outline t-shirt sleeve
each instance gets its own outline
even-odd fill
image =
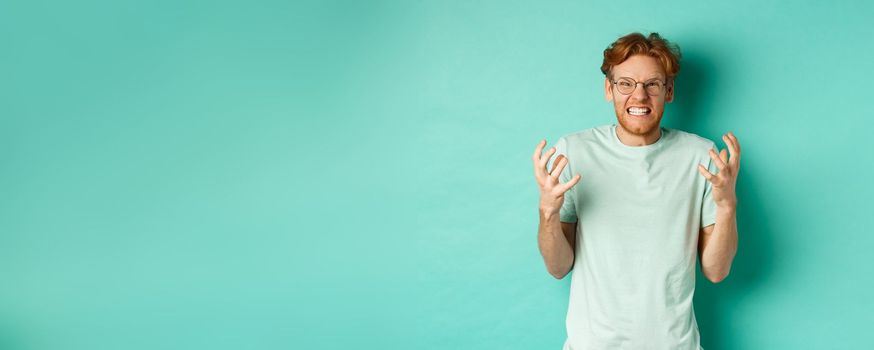
[[[564,137],[560,137],[555,146],[556,151],[549,163],[547,169],[551,170],[554,162],[558,155],[563,154],[567,157],[568,161],[564,168],[559,176],[560,183],[564,184],[571,180],[574,176],[572,168],[572,159],[568,153],[569,149],[567,139]],[[560,210],[560,221],[563,222],[574,223],[578,221],[575,199],[576,195],[576,188],[579,184],[579,183],[565,193],[564,197],[564,201]]]
[[[712,197],[712,183],[704,178],[705,186],[701,210],[701,228],[714,224],[716,220],[716,205]],[[718,174],[718,169],[712,159],[708,156],[707,170],[712,174]],[[711,148],[718,153],[719,150],[716,148],[715,144],[711,144]]]

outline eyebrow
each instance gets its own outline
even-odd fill
[[[643,81],[647,81],[655,79],[660,79],[664,80],[665,78],[659,75],[657,75],[650,78],[642,80]],[[625,78],[630,79],[634,79],[634,78],[626,76],[619,76],[614,79],[620,79]]]

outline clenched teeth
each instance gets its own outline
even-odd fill
[[[649,108],[643,107],[631,107],[626,110],[630,113],[628,114],[637,115],[644,115],[649,114],[651,110]]]

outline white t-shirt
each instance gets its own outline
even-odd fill
[[[570,160],[560,176],[562,183],[581,173],[581,181],[566,193],[560,216],[562,222],[577,222],[577,236],[567,318],[567,338],[563,350],[616,349],[701,349],[693,305],[699,229],[715,222],[716,208],[711,196],[711,185],[697,170],[697,164],[703,164],[715,175],[718,171],[708,155],[708,149],[716,149],[712,141],[690,133],[662,127],[660,139],[652,144],[638,147],[625,145],[617,137],[616,124],[600,126],[563,136],[556,142],[557,154],[564,154]]]

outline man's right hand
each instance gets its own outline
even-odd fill
[[[539,187],[540,193],[540,210],[549,214],[558,214],[564,200],[564,194],[571,188],[579,182],[581,175],[576,175],[570,180],[562,185],[559,180],[559,176],[568,162],[565,155],[558,155],[554,163],[551,171],[547,171],[547,165],[549,160],[556,151],[555,147],[550,148],[545,154],[541,154],[546,144],[546,140],[542,140],[537,146],[532,158],[534,165],[535,177]]]

